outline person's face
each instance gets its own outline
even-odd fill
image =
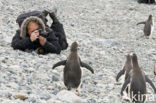
[[[32,32],[39,28],[39,25],[38,24],[34,22],[30,22],[28,25],[28,31],[29,37],[32,33]]]

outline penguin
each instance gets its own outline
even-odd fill
[[[147,39],[149,39],[149,36],[152,35],[154,28],[154,20],[152,16],[153,15],[149,15],[148,20],[144,22],[141,22],[137,23],[137,25],[141,24],[145,24],[144,29],[144,34]]]
[[[155,3],[155,0],[138,0],[138,3],[145,3],[150,4]]]
[[[126,57],[126,61],[124,66],[122,70],[117,74],[116,80],[118,83],[118,79],[125,73],[125,80],[128,78],[129,74],[129,73],[132,69],[132,63],[130,53],[129,53],[125,55]]]
[[[129,74],[129,73],[132,69],[132,62],[131,58],[130,53],[128,53],[124,56],[126,56],[126,61],[124,66],[122,70],[118,73],[116,77],[116,81],[118,82],[118,80],[124,73],[125,75],[125,80],[128,78]],[[128,90],[129,90],[127,86],[126,91],[128,94]]]
[[[156,63],[154,66],[154,73],[156,76]]]
[[[75,89],[77,89],[79,87],[81,80],[81,68],[79,67],[84,67],[86,68],[94,74],[94,70],[87,64],[81,61],[80,57],[78,55],[78,46],[77,42],[73,42],[71,46],[71,50],[70,48],[71,53],[69,55],[66,60],[61,61],[53,65],[52,69],[53,67],[53,69],[57,67],[58,66],[62,65],[66,66],[64,68],[64,83],[68,90]]]
[[[146,92],[147,94],[146,86],[146,82],[148,82],[154,90],[155,94],[156,93],[156,89],[153,83],[152,82],[144,73],[139,66],[137,56],[135,53],[132,53],[131,55],[133,68],[132,69],[129,76],[125,81],[122,87],[121,92],[120,92],[123,97],[123,92],[125,88],[126,88],[129,83],[130,83],[130,98],[133,100],[131,101],[137,103],[139,102],[144,103],[144,102],[146,99]]]

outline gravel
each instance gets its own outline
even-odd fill
[[[155,77],[153,71],[154,63],[156,63],[156,40],[141,38],[143,34],[143,25],[135,26],[138,22],[146,20],[151,13],[156,18],[156,6],[154,5],[139,4],[134,0],[1,0],[0,3],[0,74],[0,103],[71,103],[67,97],[65,101],[63,97],[58,99],[58,94],[66,89],[63,82],[63,67],[61,66],[52,71],[53,64],[61,60],[65,60],[70,51],[70,46],[75,40],[80,44],[78,52],[82,61],[89,64],[94,70],[96,74],[91,74],[86,68],[82,68],[83,73],[82,77],[81,94],[68,93],[83,102],[92,103],[128,103],[120,97],[120,92],[123,81],[121,78],[117,84],[115,78],[117,74],[123,67],[125,60],[124,54],[130,51],[135,51],[138,57],[140,66],[153,82],[156,85]],[[53,54],[43,55],[39,55],[34,52],[30,53],[14,50],[11,46],[11,41],[18,28],[16,21],[18,15],[24,12],[35,10],[53,9],[55,6],[58,10],[57,16],[64,27],[69,45],[67,50],[62,51],[60,55]],[[29,96],[26,100],[15,99],[14,96],[19,93]],[[148,93],[153,94],[154,92],[148,84],[147,87]],[[156,37],[156,31],[153,32],[153,37]],[[49,24],[52,22],[48,16]],[[156,103],[156,98],[154,101],[148,103]],[[82,102],[74,102],[78,103]]]

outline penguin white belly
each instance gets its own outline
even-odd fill
[[[151,30],[151,36],[152,36],[154,29],[154,20],[152,21]]]

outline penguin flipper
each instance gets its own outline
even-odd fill
[[[148,75],[145,75],[145,79],[147,83],[148,82],[154,90],[155,94],[156,93],[156,89],[154,85],[151,80],[146,76]]]
[[[89,70],[94,74],[94,70],[92,69],[93,68],[88,65],[88,64],[81,62],[80,63],[82,67],[84,67]]]
[[[154,73],[156,76],[156,63],[154,66]]]
[[[141,22],[137,23],[137,25],[141,24],[145,24],[147,22]]]
[[[62,60],[64,61],[61,61],[53,65],[52,69],[53,69],[58,66],[63,65],[67,64],[66,63],[66,60]]]
[[[121,92],[120,91],[121,96],[123,96],[123,92],[124,90],[130,82],[130,75],[125,81],[122,87]]]
[[[122,69],[117,75],[116,80],[117,82],[119,78],[125,73],[125,69]]]

